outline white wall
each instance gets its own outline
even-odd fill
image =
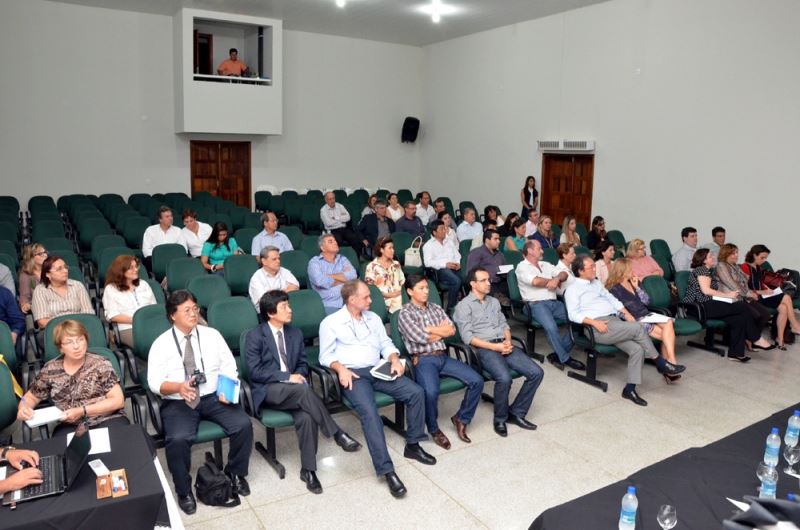
[[[536,139],[595,139],[597,143],[593,213],[604,215],[610,228],[621,228],[627,237],[666,238],[676,247],[681,227],[689,223],[700,229],[701,241],[709,241],[711,228],[720,223],[728,229],[728,240],[746,248],[759,241],[773,249],[773,262],[800,265],[800,249],[795,244],[796,171],[793,154],[800,136],[800,71],[794,67],[800,54],[800,4],[789,0],[705,0],[616,0],[546,18],[510,26],[426,47],[424,79],[426,137],[423,142],[422,179],[434,193],[448,193],[454,198],[472,198],[481,206],[491,202],[505,210],[518,207],[519,190],[526,174],[540,175],[541,157],[536,148]]]
[[[245,27],[240,25],[238,26],[221,23],[195,22],[193,29],[197,30],[201,33],[212,34],[213,46],[212,68],[215,73],[221,63],[229,58],[229,52],[230,48],[236,48],[238,52],[238,59],[248,65],[251,69],[255,69],[257,61],[257,55],[248,53],[245,47]]]

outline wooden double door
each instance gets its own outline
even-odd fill
[[[554,223],[561,224],[566,215],[574,215],[579,223],[583,223],[588,229],[591,220],[592,204],[594,154],[583,155],[544,153],[543,157],[542,176],[542,196],[540,202],[540,212],[544,215],[548,215],[552,217]]]
[[[205,191],[241,206],[251,208],[251,142],[231,142],[191,141],[190,146],[191,190],[193,194],[200,191]]]

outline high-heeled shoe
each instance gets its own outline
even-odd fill
[[[676,383],[682,377],[680,374],[672,375],[666,374],[662,374],[665,380],[665,381],[668,385],[672,385]]]

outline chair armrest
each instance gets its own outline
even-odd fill
[[[413,358],[410,354],[406,353],[399,356],[402,359],[406,359],[405,370],[405,375],[409,376],[412,380],[416,381],[415,368],[413,362]]]
[[[113,336],[116,344],[120,349],[124,347],[121,340],[121,336],[118,323],[110,321],[108,323],[109,331]]]
[[[453,357],[458,360],[466,364],[470,364],[469,361],[469,354],[466,347],[462,344],[456,343],[446,343],[448,354],[452,351],[454,353]]]
[[[240,397],[239,401],[243,406],[245,411],[251,416],[256,417],[257,411],[255,409],[252,397],[252,390],[248,381],[240,379]]]
[[[468,359],[468,364],[474,368],[479,374],[483,373],[482,363],[481,363],[478,355],[474,348],[470,345],[464,343],[463,347]]]
[[[133,354],[133,350],[125,346],[121,346],[117,351],[121,355],[124,362],[127,365],[130,376],[133,381],[138,384],[141,384],[141,381],[135,356]]]
[[[519,337],[515,336],[512,335],[511,340],[512,344],[515,344],[522,349],[523,352],[530,357],[528,353],[528,349],[525,340]]]
[[[686,314],[697,320],[702,324],[705,324],[706,320],[707,320],[703,306],[696,303],[678,302],[678,308],[683,310]]]
[[[669,309],[661,307],[659,307],[647,306],[648,310],[654,313],[660,314],[665,316],[672,317],[672,313]]]
[[[161,398],[155,395],[149,388],[146,393],[146,400],[150,418],[153,423],[154,429],[159,436],[164,436],[163,425],[160,413]]]
[[[131,407],[134,423],[141,426],[146,432],[148,427],[147,402],[146,398],[141,394],[131,394],[128,396],[131,400]]]

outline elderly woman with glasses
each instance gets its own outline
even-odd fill
[[[640,239],[634,239],[628,244],[626,256],[630,262],[633,275],[640,279],[642,279],[652,275],[663,276],[664,271],[652,257],[646,255],[645,242]]]

